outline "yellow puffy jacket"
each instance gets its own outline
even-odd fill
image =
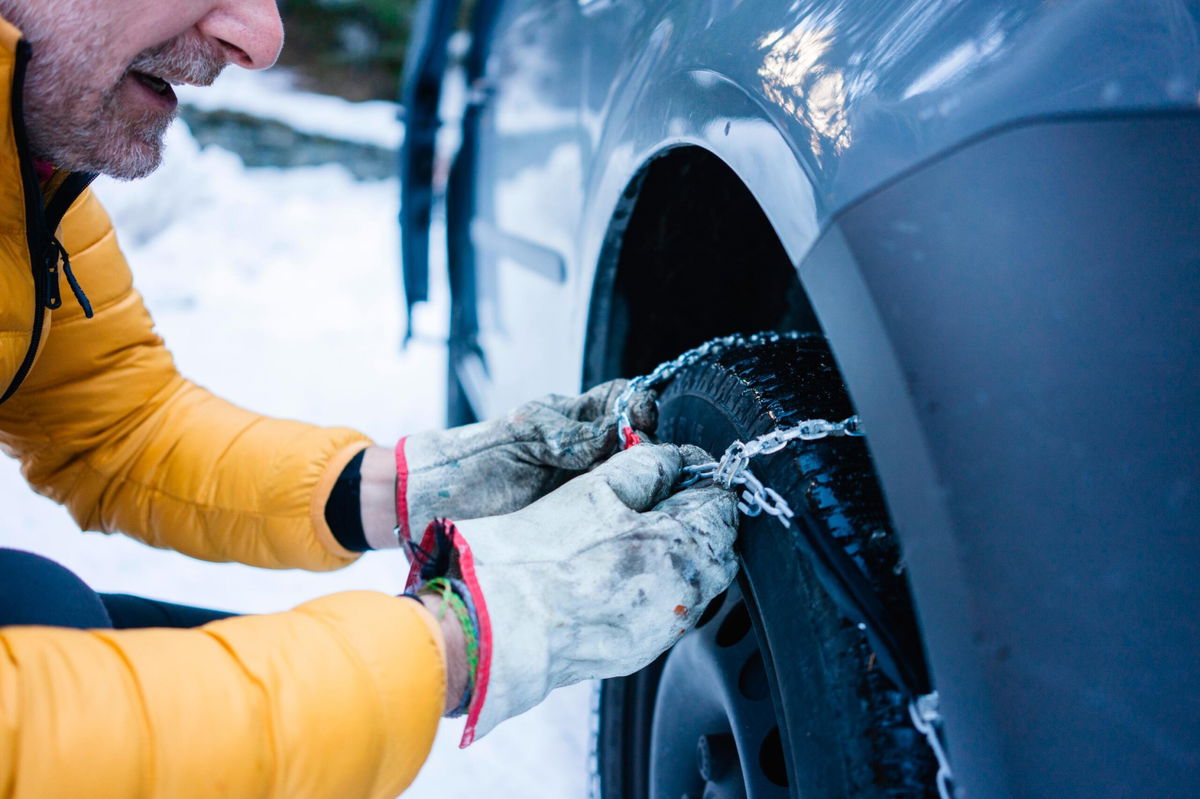
[[[29,50],[16,29],[0,19],[0,397],[0,446],[22,460],[24,474],[36,490],[66,505],[82,528],[126,534],[203,559],[279,568],[333,569],[356,557],[338,545],[324,522],[323,507],[337,473],[368,441],[357,432],[264,418],[224,402],[179,376],[141,301],[103,208],[86,190],[86,178],[59,173],[41,183],[26,150],[20,110],[22,77]],[[435,621],[415,602],[364,590],[327,596],[283,613],[227,619],[193,630],[82,631],[44,627],[0,627],[0,798],[87,797],[393,797],[408,786],[427,755],[444,703],[443,643]],[[51,234],[56,232],[95,311],[88,320],[59,269]],[[61,294],[61,306],[51,311],[47,295]]]

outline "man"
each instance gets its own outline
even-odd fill
[[[372,549],[412,543],[414,561],[405,596],[348,591],[279,614],[235,617],[128,597],[99,596],[62,567],[28,553],[0,549],[0,797],[390,797],[407,787],[427,754],[440,714],[467,714],[465,742],[540,701],[551,689],[581,680],[630,673],[668,648],[733,576],[734,499],[716,486],[675,489],[682,469],[703,454],[669,445],[641,445],[615,455],[614,383],[577,398],[552,397],[521,407],[504,419],[455,430],[417,434],[385,449],[353,431],[264,418],[226,403],[179,376],[136,292],[106,216],[86,187],[94,172],[135,179],[155,169],[176,103],[171,83],[209,84],[227,63],[258,70],[274,63],[283,35],[273,0],[0,0],[0,311],[0,439],[35,489],[66,505],[82,528],[123,533],[198,557],[276,568],[333,569]],[[638,427],[653,428],[653,401],[635,398]]]

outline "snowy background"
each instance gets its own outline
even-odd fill
[[[288,169],[246,168],[237,155],[213,146],[203,149],[180,122],[170,132],[166,162],[153,177],[133,184],[99,181],[96,190],[108,207],[141,291],[183,374],[229,399],[262,413],[324,424],[353,426],[385,444],[408,432],[441,425],[444,401],[446,302],[442,253],[434,253],[433,301],[417,311],[415,340],[400,352],[402,298],[398,274],[397,181],[357,181],[340,165]],[[247,612],[276,612],[317,596],[347,589],[399,590],[406,567],[399,553],[375,553],[336,573],[274,572],[227,564],[209,564],[149,548],[124,537],[80,533],[64,510],[27,489],[14,462],[0,458],[0,504],[7,512],[0,545],[41,553],[68,566],[97,590],[133,593],[179,602]],[[540,707],[504,725],[465,752],[456,749],[462,722],[443,722],[431,757],[405,799],[469,797],[581,797],[586,796],[590,685],[560,690]],[[180,95],[184,102],[260,115],[308,132],[393,146],[401,136],[393,105],[378,102],[358,104],[292,91],[286,73],[253,74],[231,69],[213,88]]]

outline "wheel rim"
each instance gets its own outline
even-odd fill
[[[780,730],[772,703],[770,670],[753,625],[754,609],[737,584],[709,607],[700,626],[677,644],[664,663],[656,699],[650,745],[650,797],[660,799],[785,799],[790,795]]]

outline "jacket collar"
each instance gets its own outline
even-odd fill
[[[0,17],[0,225],[7,226],[17,220],[24,221],[25,211],[24,187],[22,179],[23,169],[32,168],[22,163],[23,154],[19,150],[18,140],[22,134],[17,127],[24,122],[14,118],[14,81],[17,73],[18,49],[23,45],[20,30]]]
[[[20,142],[22,138],[24,120],[17,117],[16,111],[23,105],[13,94],[20,90],[16,85],[19,62],[23,57],[28,58],[29,48],[19,29],[0,16],[0,220],[8,221],[22,218],[25,207],[25,194],[22,176],[27,173],[34,175],[41,191],[43,207],[51,207],[60,188],[68,187],[71,193],[77,196],[81,186],[86,186],[95,176],[86,174],[74,175],[63,170],[54,169],[48,176],[41,173],[28,153],[21,153]]]

